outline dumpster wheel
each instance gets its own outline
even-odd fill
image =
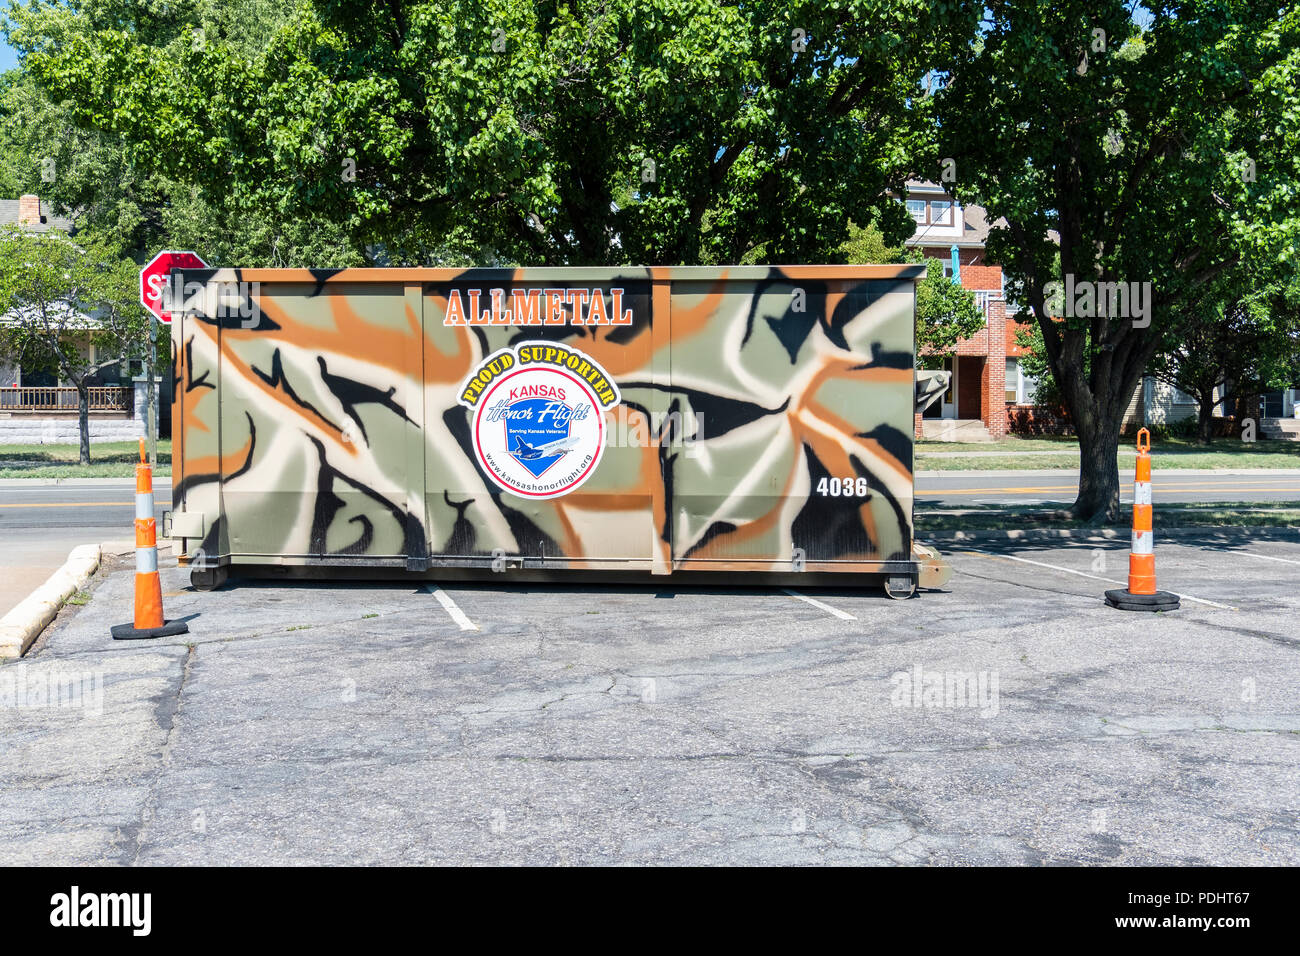
[[[196,591],[210,591],[218,588],[225,583],[228,578],[228,570],[224,567],[217,567],[213,568],[192,569],[190,573],[190,584]]]
[[[887,596],[895,600],[904,600],[910,598],[915,593],[917,586],[915,575],[888,575],[884,583],[884,590]]]

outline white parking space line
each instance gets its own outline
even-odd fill
[[[434,596],[447,612],[452,619],[458,624],[461,630],[478,630],[477,625],[471,621],[448,594],[440,588],[431,585],[426,587],[426,591]]]
[[[1064,572],[1123,587],[1127,587],[1127,582],[1110,579],[1072,569],[1010,555],[1001,554],[967,548],[962,552],[983,556],[1004,559]],[[1225,610],[1239,610],[1236,607],[1194,597],[1181,592],[1174,592],[1181,599]]]
[[[1291,564],[1300,565],[1300,560],[1284,558],[1241,550],[1206,548],[1208,550],[1226,554],[1239,555],[1261,559]]]
[[[829,613],[842,620],[857,620],[857,618],[853,615],[790,589],[783,589],[785,593]]]

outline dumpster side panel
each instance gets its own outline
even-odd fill
[[[673,547],[679,568],[789,567],[798,557],[810,563],[908,560],[911,540],[912,470],[913,284],[909,281],[819,281],[789,277],[775,267],[762,282],[685,281],[672,284],[672,407],[683,412],[693,439],[685,452],[672,455]]]
[[[653,519],[654,495],[661,482],[657,450],[652,446],[648,418],[663,399],[649,387],[657,361],[667,368],[667,346],[656,349],[651,303],[651,283],[647,271],[613,272],[550,269],[544,281],[530,280],[524,271],[496,277],[478,270],[424,287],[425,337],[426,519],[434,564],[485,565],[508,557],[529,566],[646,569],[653,563],[658,533]],[[574,376],[590,369],[593,382],[606,377],[617,386],[620,400],[607,409],[587,401],[591,413],[584,421],[562,426],[538,419],[550,415],[551,399],[529,397],[530,381],[549,383],[565,393],[566,408],[584,407],[574,399]],[[588,448],[551,455],[510,454],[521,441],[541,448],[598,429],[604,444],[596,467],[582,476]],[[562,347],[570,362],[554,376],[530,379],[521,367],[528,343]],[[474,400],[494,407],[480,418],[463,400],[466,384],[491,357],[505,353],[512,364]],[[509,490],[512,475],[539,489],[537,494]],[[522,416],[505,422],[492,412]],[[564,491],[570,477],[581,478]]]
[[[421,442],[419,315],[409,307],[402,283],[333,284],[327,289],[297,283],[262,285],[257,292],[259,314],[251,320],[209,309],[185,319],[188,344],[217,370],[216,409],[204,406],[187,417],[185,491],[204,489],[186,508],[203,510],[216,532],[205,546],[207,553],[258,563],[300,558],[405,566],[407,554],[425,555],[422,520],[408,520],[409,448]],[[216,446],[214,457],[195,456],[197,441]]]

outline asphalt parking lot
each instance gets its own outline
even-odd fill
[[[181,569],[163,570],[168,617],[189,619],[191,635],[147,644],[111,642],[107,626],[131,618],[132,572],[102,574],[89,604],[67,610],[26,659],[0,666],[0,691],[10,688],[0,745],[0,863],[217,864],[291,863],[1264,864],[1300,864],[1300,542],[1207,535],[1157,544],[1160,585],[1184,594],[1182,610],[1162,616],[1109,610],[1100,595],[1126,575],[1127,543],[953,547],[950,588],[896,603],[876,589],[649,587],[242,583],[214,593],[192,592]],[[78,706],[51,706],[54,685],[82,689]]]

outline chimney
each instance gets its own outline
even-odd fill
[[[19,199],[18,222],[20,226],[27,225],[37,225],[41,224],[40,202],[38,196],[33,194],[23,194]]]

